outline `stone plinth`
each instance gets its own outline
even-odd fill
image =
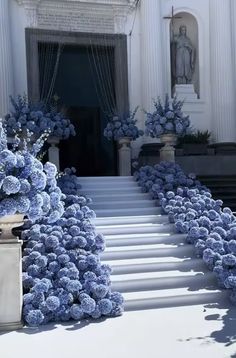
[[[119,175],[122,176],[130,176],[131,174],[131,154],[130,139],[128,138],[123,138],[118,141],[119,146],[118,152],[119,154]]]
[[[54,164],[57,168],[58,172],[60,169],[60,163],[59,148],[57,146],[59,143],[59,139],[54,137],[48,138],[48,144],[49,142],[50,146],[48,150],[48,157],[50,162]]]
[[[177,96],[179,100],[187,100],[185,101],[192,100],[197,100],[198,98],[197,94],[194,89],[194,85],[192,84],[181,84],[179,85],[175,85],[174,88],[174,96]]]
[[[0,294],[0,330],[13,330],[21,328],[23,326],[21,321],[22,309],[22,300],[23,296],[22,287],[22,281],[21,250],[22,242],[16,239],[15,242],[8,243],[7,240],[0,240],[0,287],[1,285]]]

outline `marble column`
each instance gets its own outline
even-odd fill
[[[10,35],[9,12],[9,1],[4,0],[0,0],[0,89],[1,87],[0,96],[0,118],[5,116],[4,115],[8,112],[9,108],[9,96],[14,94],[13,91],[13,72],[11,50],[11,39]]]
[[[235,0],[231,0],[231,26],[232,42],[233,60],[233,66],[234,70],[233,77],[236,78],[236,2]],[[236,88],[236,82],[235,84],[235,90]]]
[[[164,97],[163,59],[162,35],[163,31],[162,27],[163,21],[161,11],[161,1],[153,0],[145,0],[141,2],[141,56],[142,66],[141,64],[142,72],[142,90],[143,106],[145,110],[149,111],[153,109],[153,99],[157,99],[157,96]]]
[[[232,44],[231,21],[231,0],[210,0],[210,43],[211,65],[211,85],[212,107],[212,130],[216,142],[236,142],[236,110],[235,101],[236,95],[235,90],[233,73],[234,73]]]

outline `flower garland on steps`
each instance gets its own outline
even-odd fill
[[[170,222],[175,224],[177,232],[186,234],[186,238],[187,242],[194,245],[196,249],[196,256],[202,257],[208,268],[216,274],[217,280],[220,288],[231,290],[230,299],[236,305],[236,218],[233,214],[230,208],[223,208],[223,202],[220,200],[214,200],[209,190],[200,183],[193,174],[187,175],[181,170],[180,166],[173,163],[167,163],[163,162],[153,167],[146,166],[139,169],[134,176],[144,192],[150,192],[155,200],[157,197],[164,213],[168,214]]]
[[[104,237],[100,234],[96,234],[95,228],[91,223],[90,219],[95,217],[95,213],[87,206],[90,200],[78,194],[80,187],[78,180],[73,170],[68,169],[58,180],[58,184],[66,197],[64,201],[65,209],[64,215],[55,224],[51,225],[42,220],[23,232],[23,238],[25,242],[25,247],[23,253],[23,282],[24,294],[23,317],[27,324],[31,326],[36,326],[50,322],[59,322],[71,320],[79,320],[90,317],[96,319],[102,316],[119,316],[123,310],[123,298],[120,293],[111,291],[110,266],[101,263],[99,255],[105,248]]]

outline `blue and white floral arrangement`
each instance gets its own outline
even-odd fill
[[[112,140],[113,138],[116,142],[122,138],[126,137],[130,139],[131,140],[136,140],[136,139],[144,134],[145,133],[136,126],[137,121],[135,118],[136,112],[137,114],[138,106],[134,111],[129,113],[129,115],[122,118],[118,116],[115,116],[110,119],[105,129],[104,130],[104,135],[108,140]]]
[[[187,116],[182,112],[182,108],[184,103],[185,102],[178,100],[175,96],[172,102],[170,103],[168,94],[166,94],[164,105],[159,97],[157,101],[154,101],[155,111],[151,113],[146,112],[146,119],[145,123],[146,129],[145,133],[153,138],[157,138],[164,134],[174,134],[178,136],[182,136],[186,134],[190,126],[189,116]]]
[[[105,249],[105,242],[102,234],[97,234],[90,220],[96,215],[88,206],[88,200],[79,194],[80,186],[76,176],[74,170],[67,169],[65,173],[59,178],[59,185],[66,196],[63,200],[65,204],[65,211],[62,217],[54,224],[49,224],[42,220],[24,232],[23,237],[25,244],[23,255],[23,283],[24,293],[23,316],[27,324],[31,326],[37,326],[51,322],[62,322],[72,320],[79,320],[90,317],[96,319],[106,316],[110,317],[120,315],[123,311],[123,296],[117,292],[112,292],[110,276],[111,268],[107,265],[101,263],[99,254]]]
[[[41,148],[42,144],[36,142],[30,152],[25,141],[23,148],[19,149],[15,144],[14,151],[8,149],[7,139],[5,131],[0,122],[0,217],[8,215],[13,215],[17,213],[23,214],[33,221],[37,220],[43,216],[47,216],[48,222],[53,222],[59,219],[64,212],[64,208],[61,202],[62,193],[57,184],[56,178],[57,172],[56,166],[49,162],[44,165],[36,158],[37,151]]]
[[[232,302],[236,305],[236,218],[233,214],[230,208],[223,208],[223,202],[212,198],[210,191],[205,187],[192,175],[185,175],[179,166],[173,163],[163,163],[153,167],[147,166],[140,169],[135,175],[136,179],[143,189],[143,191],[150,192],[154,198],[158,198],[163,210],[169,217],[169,221],[175,224],[177,232],[186,234],[186,240],[195,246],[197,256],[202,257],[208,268],[215,273],[220,287],[231,291],[230,297]]]
[[[54,107],[46,108],[46,106],[41,103],[35,104],[34,105],[29,102],[26,96],[18,96],[16,100],[11,97],[12,108],[13,107],[12,111],[5,116],[4,124],[7,131],[8,137],[14,137],[17,133],[29,131],[33,134],[35,138],[39,138],[46,131],[50,133],[50,137],[55,137],[59,139],[68,139],[72,135],[73,137],[76,133],[73,125],[68,118],[66,118],[62,112],[58,112]]]

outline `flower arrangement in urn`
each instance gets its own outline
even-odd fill
[[[146,134],[154,138],[159,137],[163,135],[169,134],[173,134],[177,136],[181,136],[185,135],[188,131],[190,124],[189,116],[186,116],[182,111],[182,109],[184,102],[177,99],[175,96],[171,104],[168,94],[166,94],[164,105],[162,102],[160,96],[157,101],[154,101],[155,111],[152,113],[145,112],[147,117],[145,122],[146,128]]]
[[[57,172],[56,166],[49,162],[44,165],[36,158],[37,151],[42,147],[43,143],[40,144],[40,138],[29,151],[26,140],[23,143],[23,147],[19,149],[16,143],[12,150],[8,149],[6,133],[0,124],[0,218],[10,215],[21,214],[27,216],[30,220],[34,221],[46,215],[48,222],[54,222],[60,218],[63,213],[64,209],[61,199],[63,195],[57,184],[56,178]]]
[[[76,133],[73,125],[70,121],[62,112],[58,112],[55,106],[51,106],[48,108],[42,103],[33,104],[29,102],[26,96],[21,96],[19,95],[16,100],[12,97],[10,97],[13,109],[12,111],[5,116],[5,123],[4,123],[7,133],[8,137],[14,137],[16,133],[22,132],[24,133],[28,130],[33,133],[35,138],[39,138],[45,131],[50,131],[50,137],[55,137],[59,139],[68,139],[72,135],[73,137]]]
[[[138,122],[135,118],[136,112],[137,114],[138,106],[134,111],[129,113],[129,115],[122,118],[118,116],[115,116],[110,119],[105,129],[104,130],[104,135],[108,140],[112,140],[113,139],[117,141],[125,137],[130,139],[128,140],[135,140],[140,136],[144,134],[142,130],[139,129],[136,124]]]

